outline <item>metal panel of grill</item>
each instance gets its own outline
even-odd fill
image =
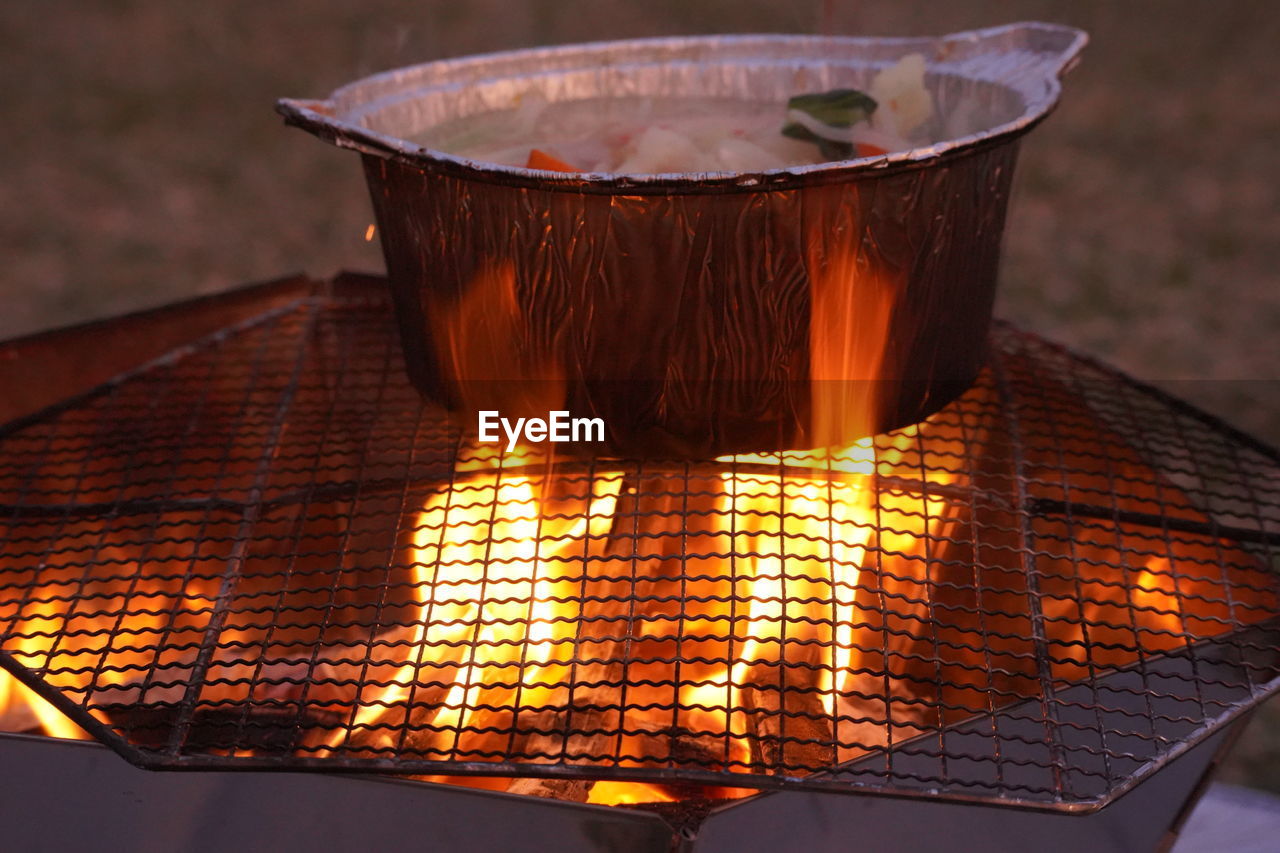
[[[392,771],[516,791],[542,784],[561,797],[619,802],[642,781],[653,797],[738,795],[744,788],[789,787],[916,794],[1077,810],[1101,806],[1280,685],[1276,560],[1280,549],[1280,463],[1274,451],[1153,390],[1005,324],[994,329],[989,366],[974,389],[923,423],[839,451],[729,457],[705,462],[546,458],[466,443],[444,413],[424,406],[404,378],[390,308],[378,287],[318,288],[0,431],[0,664],[87,730],[141,766]]]

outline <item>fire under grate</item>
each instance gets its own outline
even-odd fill
[[[1280,623],[1275,570],[1280,549],[1280,460],[1275,452],[1159,392],[1005,324],[993,329],[990,363],[976,387],[923,423],[833,453],[742,456],[699,462],[557,459],[466,444],[444,413],[424,405],[405,380],[390,308],[380,287],[335,283],[184,347],[88,393],[0,429],[0,664],[81,726],[135,763],[149,767],[374,770],[601,802],[626,802],[627,779],[669,798],[735,796],[747,788],[786,787],[907,794],[1077,810],[1104,804],[1276,690],[1280,682]]]

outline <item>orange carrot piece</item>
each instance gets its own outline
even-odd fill
[[[565,172],[579,172],[580,170],[539,149],[533,148],[530,153],[526,164],[526,168]]]
[[[887,149],[871,144],[862,142],[856,143],[857,155],[860,157],[867,157],[884,155],[888,153]]]

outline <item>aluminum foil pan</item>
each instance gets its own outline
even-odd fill
[[[381,73],[340,88],[323,101],[280,100],[284,119],[334,144],[361,152],[395,297],[409,376],[423,394],[471,418],[476,410],[495,409],[520,417],[559,409],[605,421],[607,453],[699,457],[735,452],[835,445],[924,418],[971,384],[983,364],[1009,187],[1019,138],[1049,113],[1060,95],[1059,78],[1076,60],[1087,36],[1071,27],[1028,23],[932,38],[894,39],[765,35],[652,39],[535,49],[441,61]],[[931,137],[946,141],[890,155],[750,173],[568,174],[480,162],[422,146],[410,141],[443,122],[513,106],[533,94],[550,101],[619,96],[724,97],[784,103],[792,94],[848,86],[865,89],[875,72],[914,52],[925,55],[936,117]],[[960,115],[977,133],[949,134]]]

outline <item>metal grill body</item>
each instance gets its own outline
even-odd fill
[[[921,424],[830,454],[766,454],[693,462],[546,457],[467,443],[445,412],[424,405],[404,379],[390,308],[377,281],[321,283],[0,431],[0,664],[117,752],[146,767],[365,769],[507,789],[514,777],[581,792],[602,781],[646,781],[668,796],[735,796],[752,787],[876,792],[1078,811],[1105,804],[1272,693],[1280,682],[1280,627],[1274,569],[1280,545],[1280,463],[1275,452],[1155,391],[1007,325],[994,330],[989,365],[970,392]]]

